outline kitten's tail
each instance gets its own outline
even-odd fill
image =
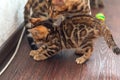
[[[101,27],[102,34],[106,42],[110,49],[111,48],[112,49],[114,53],[119,54],[120,54],[120,49],[116,44],[110,31],[108,27],[106,25],[105,27]]]

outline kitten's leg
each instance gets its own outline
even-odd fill
[[[39,48],[40,49],[35,50],[31,50],[29,55],[32,57],[36,56],[34,55],[39,55],[41,51],[42,52],[44,50],[45,46],[44,45]]]
[[[84,54],[82,56],[76,59],[76,63],[78,64],[82,64],[87,60],[89,59],[92,54],[93,50],[93,45],[92,41],[90,42],[88,42],[86,43],[76,50],[77,54]]]
[[[83,55],[85,53],[83,49],[79,48],[76,48],[75,53],[77,55]]]
[[[30,52],[30,56],[31,56],[35,59],[33,60],[41,61],[39,60],[44,60],[50,57],[51,57],[57,53],[60,49],[59,45],[52,44],[54,45],[45,45],[41,46],[38,50],[35,50]]]

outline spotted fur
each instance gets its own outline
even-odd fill
[[[54,5],[54,1],[57,1],[55,0],[28,0],[28,1],[25,6],[24,15],[24,19],[25,25],[27,29],[26,31],[28,40],[29,43],[31,47],[31,49],[35,49],[34,50],[38,49],[36,41],[33,41],[36,39],[33,39],[33,37],[30,32],[27,31],[28,29],[32,28],[34,24],[40,21],[48,20],[48,19],[52,18],[56,18],[59,20],[55,22],[58,24],[60,24],[61,23],[59,19],[58,19],[60,14],[64,14],[63,13],[67,11],[65,10],[69,11],[70,14],[76,13],[79,14],[81,13],[88,14],[90,13],[90,8],[88,4],[89,4],[89,0],[63,0],[64,5],[61,5],[64,7],[60,7],[64,10],[60,11],[52,10],[55,9],[60,10],[60,9],[58,6],[57,8],[52,5]],[[33,21],[32,18],[40,18],[39,19],[39,20],[37,19],[37,21],[34,19]],[[75,4],[78,2],[80,4]],[[30,22],[31,20],[32,24]],[[73,2],[72,4],[70,3]],[[60,18],[61,20],[61,15]],[[60,0],[56,0],[58,1]]]
[[[33,18],[40,18],[42,20],[47,20],[49,17],[49,12],[48,8],[49,8],[51,2],[49,1],[51,0],[28,0],[28,1],[25,6],[24,11],[24,19],[26,30],[27,37],[29,44],[31,48],[31,49],[35,50],[38,49],[36,41],[34,41],[34,39],[30,32],[29,33],[28,29],[32,28],[33,25],[30,23],[32,17]],[[36,20],[35,22],[37,22]],[[33,21],[32,23],[34,23]]]
[[[61,24],[60,26],[54,26],[49,22],[46,21],[45,23],[43,22],[41,22],[35,26],[41,28],[41,26],[45,26],[44,27],[49,29],[50,32],[49,33],[45,40],[40,39],[43,43],[39,48],[38,50],[33,50],[30,52],[30,56],[31,56],[36,60],[38,61],[47,59],[47,58],[51,57],[56,54],[61,50],[64,49],[68,49],[75,48],[75,53],[79,55],[83,55],[80,57],[76,58],[76,63],[78,64],[82,64],[88,60],[92,54],[92,53],[94,49],[94,40],[98,38],[99,37],[104,37],[105,40],[109,48],[113,50],[114,53],[119,54],[120,54],[120,50],[114,41],[111,33],[109,29],[105,24],[105,23],[89,15],[72,15],[74,16],[66,17],[66,18]],[[51,27],[48,26],[52,25],[51,26]],[[46,24],[48,25],[45,25]]]

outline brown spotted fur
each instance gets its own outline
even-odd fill
[[[68,10],[72,11],[70,10],[75,10],[77,12],[81,13],[88,14],[90,13],[90,9],[88,4],[89,0],[59,0],[61,1],[57,0],[58,1],[54,0],[28,0],[28,1],[25,6],[24,15],[24,20],[26,24],[29,23],[30,19],[33,18],[41,18],[41,20],[46,20],[52,17],[54,15],[51,15],[53,11],[55,13],[53,9],[55,9],[55,11],[60,11],[58,10],[62,11],[65,11],[67,8],[67,12]],[[58,4],[57,6],[55,5]],[[62,5],[61,3],[62,1]]]
[[[43,19],[44,20],[48,19],[49,17],[49,9],[48,9],[50,6],[50,2],[51,4],[50,0],[49,1],[47,0],[28,0],[28,1],[25,6],[24,13],[24,18],[25,24],[29,23],[29,20],[32,18],[38,18],[38,17]],[[29,27],[30,27],[30,26],[29,25]]]
[[[56,25],[57,23],[57,25],[61,23],[62,20],[64,20],[64,11],[66,14],[66,9],[68,13],[71,14],[75,13],[78,14],[85,13],[83,14],[88,14],[90,13],[90,9],[88,5],[89,0],[60,0],[60,1],[58,0],[57,4],[62,3],[60,2],[63,1],[62,5],[59,6],[63,6],[65,9],[65,10],[61,8],[57,7],[57,11],[56,9],[56,5],[55,5],[56,3],[53,2],[57,0],[28,0],[28,1],[25,6],[24,15],[24,20],[26,28],[28,29],[33,27],[36,22],[37,24],[37,22],[47,20],[51,18],[57,19],[56,23],[53,23]],[[34,42],[35,38],[34,40],[33,38],[29,32],[27,31],[26,30],[27,34],[27,38],[29,43],[31,47],[31,49],[38,49],[36,42]],[[31,26],[30,20],[33,24]],[[38,21],[35,20],[35,18],[37,18],[40,18],[36,20]],[[80,4],[75,4],[78,2]],[[67,9],[69,9],[69,13],[68,11]],[[62,19],[61,21],[61,17],[62,15]],[[72,4],[70,3],[73,2]],[[78,5],[78,9],[77,7]],[[60,10],[61,9],[63,10]]]
[[[51,9],[51,5],[55,5],[54,6],[57,4],[56,8],[53,9],[60,11],[61,11],[62,8],[62,11],[66,9],[69,11],[74,8],[74,9],[77,8],[75,9],[80,10],[80,12],[85,14],[86,13],[90,13],[90,8],[88,4],[89,4],[89,1],[90,1],[91,5],[100,6],[98,5],[104,6],[103,3],[103,1],[101,0],[29,0],[28,1],[25,6],[24,15],[25,24],[26,23],[28,23],[31,18],[42,18],[42,20],[45,20],[49,18],[50,17],[49,12],[52,12],[50,11]],[[65,5],[64,6],[62,5],[57,5],[61,3]]]
[[[119,54],[120,54],[120,50],[117,46],[113,39],[112,35],[109,29],[105,24],[105,23],[89,15],[76,15],[65,19],[60,26],[53,26],[54,29],[52,31],[49,27],[50,31],[47,37],[42,41],[43,43],[39,48],[38,50],[33,50],[30,52],[30,56],[31,56],[35,59],[33,60],[41,61],[39,60],[44,60],[56,54],[62,49],[69,49],[74,48],[76,49],[75,53],[83,56],[76,58],[76,62],[77,64],[81,64],[83,63],[90,58],[94,49],[93,47],[94,43],[94,40],[99,37],[103,36],[108,46],[112,49],[114,53]],[[41,26],[40,24],[35,27],[39,27]],[[47,27],[43,25],[43,26],[47,28]]]

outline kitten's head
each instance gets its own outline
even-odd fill
[[[40,26],[36,26],[36,27],[28,30],[32,35],[34,39],[36,42],[37,44],[40,40],[41,41],[45,40],[49,33],[49,28],[48,30],[45,26],[41,25]]]
[[[36,25],[36,26],[33,27],[35,28],[29,29],[28,30],[32,35],[34,39],[34,40],[36,43],[42,41],[46,39],[51,30],[47,27],[44,25],[38,24],[37,26],[36,24],[36,23],[40,23],[41,22],[40,18],[31,18],[31,20],[30,20],[33,25]]]

